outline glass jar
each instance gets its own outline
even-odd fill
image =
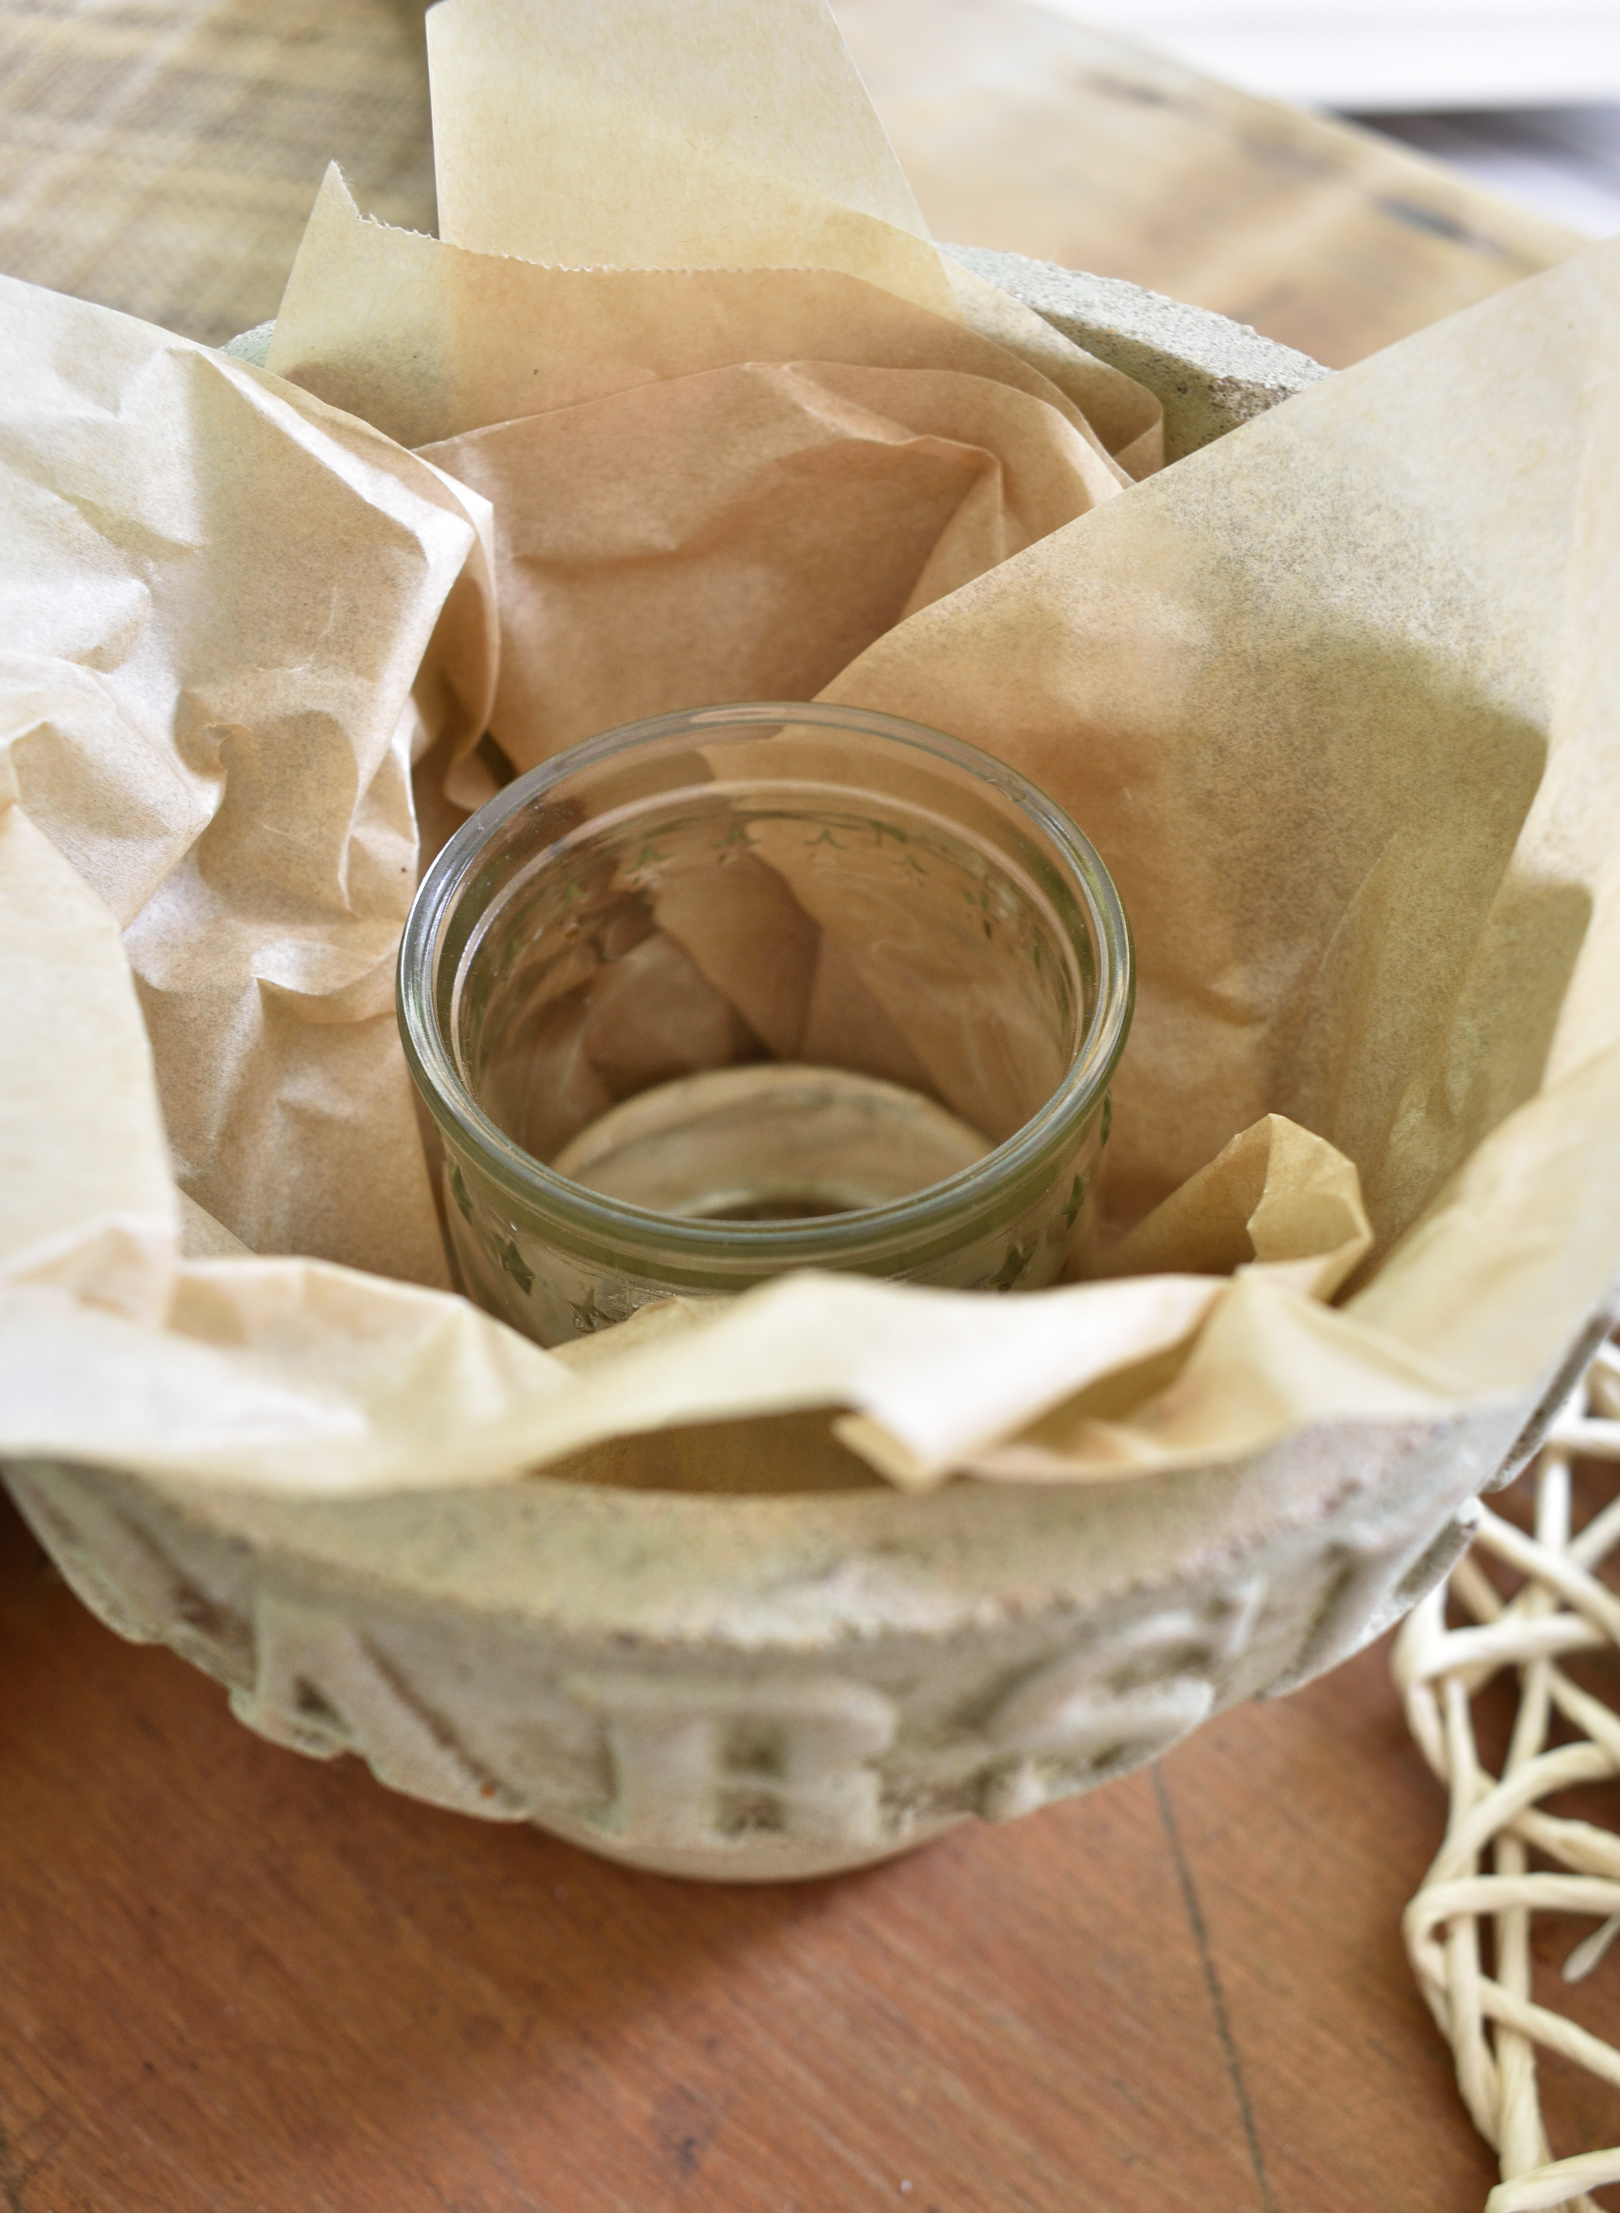
[[[663,1296],[733,1294],[793,1268],[818,1268],[983,1291],[1041,1287],[1079,1260],[1093,1216],[1095,1175],[1109,1120],[1108,1084],[1129,1031],[1134,981],[1126,918],[1103,862],[1061,810],[1025,778],[967,743],[877,712],[769,702],[666,716],[590,739],[517,779],[464,824],[428,868],[401,942],[398,1011],[409,1065],[443,1140],[447,1224],[466,1291],[484,1307],[548,1346],[619,1321]]]

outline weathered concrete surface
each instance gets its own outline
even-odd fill
[[[942,251],[1040,314],[1045,321],[1086,351],[1147,387],[1164,406],[1166,459],[1173,462],[1333,373],[1307,356],[1263,337],[1247,326],[1126,282],[990,249],[945,245]]]

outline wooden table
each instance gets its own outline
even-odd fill
[[[835,2213],[892,2205],[929,2213],[1405,2213],[1479,2207],[1493,2177],[1402,1959],[1398,1915],[1442,1833],[1442,1802],[1408,1742],[1377,1650],[1289,1701],[1226,1715],[1155,1770],[1016,1825],[968,1829],[877,1872],[789,1889],[714,1890],[628,1874],[528,1830],[481,1825],[388,1795],[350,1762],[325,1768],[259,1742],[230,1719],[218,1689],[168,1654],[123,1646],[81,1610],[0,1506],[0,2205],[15,2213]],[[933,0],[928,39],[917,0],[842,0],[847,30],[940,232],[1127,274],[1243,316],[1330,361],[1345,360],[1568,252],[1575,241],[1372,139],[1268,108],[1008,0]],[[342,155],[364,201],[393,221],[432,226],[419,10],[412,0],[3,0],[0,25],[0,267],[218,340],[271,314],[325,156]],[[1597,2095],[1548,2067],[1549,2107],[1562,2150],[1614,2140]]]
[[[1585,242],[1385,139],[1217,86],[1172,61],[1015,0],[835,0],[837,14],[937,235],[1122,276],[1231,315],[1338,367],[1577,250]],[[0,270],[117,306],[214,344],[273,315],[325,163],[339,158],[362,205],[388,221],[431,231],[435,220],[420,0],[0,0]]]
[[[1407,1741],[1379,1650],[1288,1701],[1224,1716],[1157,1769],[1017,1824],[970,1828],[875,1872],[800,1886],[716,1889],[627,1873],[528,1829],[481,1824],[389,1795],[350,1760],[325,1767],[256,1740],[229,1717],[221,1691],[168,1653],[124,1646],[82,1611],[7,1511],[0,1563],[0,2201],[13,2213],[631,2213],[845,2213],[885,2206],[937,2213],[1423,2213],[1481,2205],[1492,2175],[1401,1955],[1397,1919],[1440,1835],[1440,1797]]]
[[[1133,281],[1233,317],[1339,368],[1577,251],[1587,242],[1372,132],[1289,109],[1207,80],[1167,57],[1015,0],[834,0],[835,10],[936,236],[1009,250]]]

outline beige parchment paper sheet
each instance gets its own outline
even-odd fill
[[[714,6],[727,81],[693,67],[678,19],[648,0],[536,12],[497,0],[450,0],[430,17],[443,242],[367,224],[330,176],[290,283],[267,374],[97,307],[2,283],[5,649],[0,655],[0,1453],[107,1462],[166,1477],[330,1493],[503,1480],[616,1434],[806,1406],[841,1409],[844,1439],[892,1479],[1104,1480],[1236,1456],[1313,1423],[1434,1415],[1533,1392],[1608,1288],[1620,1258],[1620,694],[1612,612],[1620,582],[1620,248],[1607,246],[1410,340],[1156,476],[1156,411],[1141,391],[945,265],[930,244],[823,7],[797,0],[765,36],[744,0]],[[1036,776],[1087,828],[1122,886],[1141,956],[1138,1023],[1118,1083],[1109,1198],[1119,1232],[1101,1279],[1008,1300],[800,1276],[718,1309],[676,1301],[561,1357],[527,1344],[450,1292],[392,1008],[392,958],[423,854],[490,786],[475,744],[487,726],[519,766],[633,714],[776,690],[787,682],[958,732]]]

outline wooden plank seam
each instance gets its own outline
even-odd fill
[[[1536,2049],[1543,2045],[1620,2088],[1620,2050],[1531,1997],[1530,1923],[1535,1911],[1593,1915],[1601,1925],[1570,1952],[1562,1974],[1572,1984],[1593,1971],[1620,1930],[1620,1834],[1541,1810],[1552,1793],[1620,1775],[1620,1713],[1573,1682],[1558,1663],[1569,1652],[1620,1649],[1620,1599],[1595,1573],[1620,1542],[1620,1495],[1572,1533],[1570,1470],[1575,1457],[1620,1464],[1620,1349],[1602,1346],[1523,1482],[1535,1490],[1534,1536],[1484,1510],[1474,1548],[1409,1617],[1395,1645],[1392,1665],[1413,1737],[1451,1799],[1445,1840],[1404,1916],[1405,1945],[1422,1994],[1453,2051],[1460,2092],[1477,2128],[1498,2153],[1503,2178],[1486,2199],[1485,2213],[1540,2213],[1557,2206],[1601,2213],[1588,2192],[1620,2181],[1620,2145],[1555,2160],[1541,2119]],[[1471,1700],[1506,1667],[1518,1672],[1519,1703],[1501,1776],[1482,1766]],[[1526,1579],[1505,1601],[1478,1563],[1486,1552]],[[1579,1733],[1575,1741],[1547,1748],[1555,1715]],[[1493,1930],[1489,1971],[1481,1938],[1484,1923]],[[1530,1868],[1531,1851],[1553,1864],[1553,1872]],[[1466,1620],[1448,1625],[1449,1601]]]

